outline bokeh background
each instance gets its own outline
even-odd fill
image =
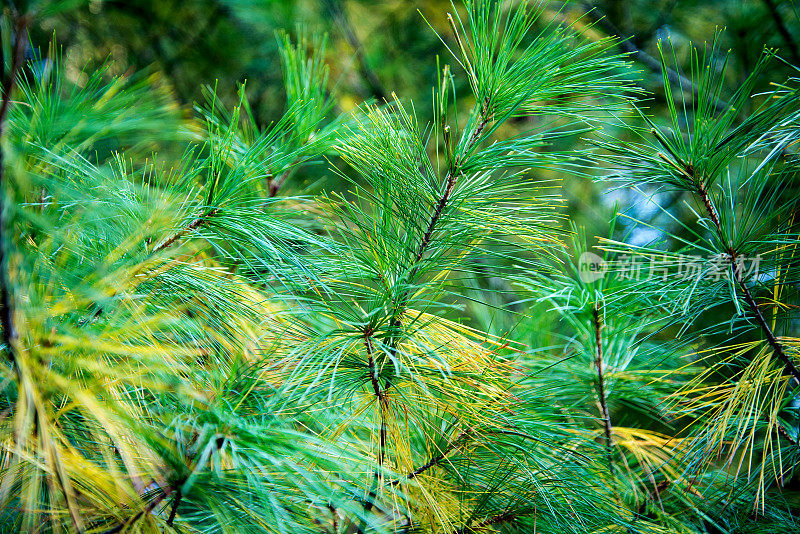
[[[233,103],[238,84],[247,81],[247,96],[257,121],[263,125],[278,118],[283,110],[282,80],[276,41],[276,31],[323,33],[329,35],[328,60],[331,69],[330,90],[336,100],[338,111],[347,111],[368,99],[382,100],[394,93],[404,100],[412,100],[421,119],[430,115],[431,87],[436,82],[437,64],[453,63],[452,58],[435,31],[447,42],[453,41],[444,14],[457,8],[443,0],[312,0],[284,1],[252,0],[92,0],[62,15],[45,19],[33,29],[32,42],[44,56],[54,35],[66,56],[71,74],[79,79],[82,69],[92,69],[110,59],[114,63],[113,72],[122,73],[145,70],[158,76],[180,105],[190,111],[194,103],[203,102],[202,86],[216,84],[219,96]],[[719,34],[720,50],[730,55],[726,68],[727,91],[733,91],[749,74],[765,46],[777,50],[786,63],[774,60],[758,82],[762,89],[797,73],[791,63],[800,64],[800,11],[793,0],[598,0],[548,3],[552,17],[575,25],[589,38],[620,35],[619,51],[631,53],[639,83],[653,95],[647,105],[656,116],[665,103],[657,47],[660,41],[676,53],[677,69],[684,75],[689,71],[689,45],[709,43]],[[607,225],[613,201],[599,199],[600,189],[588,181],[569,183],[564,192],[569,202],[568,211],[582,226]],[[471,105],[463,85],[462,107]]]

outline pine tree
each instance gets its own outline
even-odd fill
[[[768,49],[745,84],[733,95],[721,94],[725,65],[716,42],[692,55],[691,93],[674,94],[668,73],[664,78],[670,121],[649,116],[626,57],[614,53],[614,39],[595,39],[538,2],[465,1],[430,27],[449,27],[450,64],[438,64],[431,117],[418,117],[414,103],[397,95],[338,116],[325,62],[327,39],[300,31],[277,35],[287,103],[279,121],[258,125],[241,84],[235,105],[226,105],[212,86],[191,114],[179,108],[157,75],[114,75],[111,67],[71,74],[55,43],[45,56],[27,47],[27,26],[69,3],[17,5],[3,11],[4,74],[0,112],[0,321],[5,359],[0,380],[0,524],[3,532],[444,532],[797,532],[793,505],[779,491],[792,481],[798,461],[796,298],[796,152],[800,101],[796,78],[754,95],[755,78],[778,57]],[[559,177],[565,173],[631,188],[667,216],[645,220],[646,211],[613,217],[611,231],[596,249],[562,215]],[[345,188],[322,190],[302,180],[304,168],[328,164]],[[467,315],[477,308],[502,327],[481,329]],[[684,202],[692,216],[682,219],[664,200],[667,193]],[[609,272],[587,277],[585,258],[600,260]],[[656,239],[642,246],[634,239],[642,227],[657,231]],[[522,134],[508,136],[511,121],[527,124]],[[582,138],[594,142],[593,150],[576,148]]]

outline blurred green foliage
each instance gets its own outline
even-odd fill
[[[213,84],[223,103],[231,105],[238,101],[238,84],[247,80],[247,98],[257,124],[262,128],[281,117],[285,100],[276,33],[286,28],[330,36],[326,60],[331,70],[329,87],[337,111],[348,111],[370,98],[380,102],[394,93],[413,103],[421,117],[431,116],[433,100],[429,88],[437,82],[437,62],[452,62],[449,52],[424,21],[428,21],[451,48],[456,44],[441,14],[462,8],[444,0],[398,0],[376,1],[352,0],[90,0],[71,10],[43,19],[31,30],[34,47],[45,52],[54,34],[67,57],[67,68],[76,78],[111,59],[111,72],[119,74],[145,70],[157,74],[190,116],[192,104],[203,101],[203,86]],[[662,80],[657,63],[659,41],[668,41],[674,50],[677,67],[686,82],[690,44],[702,46],[722,30],[719,49],[731,51],[722,95],[730,94],[748,76],[764,47],[778,49],[781,57],[796,64],[800,53],[800,12],[791,0],[577,0],[570,2],[551,1],[550,13],[595,39],[614,34],[621,38],[619,51],[632,53],[639,83],[652,93],[651,109],[658,118],[666,113]],[[617,200],[590,181],[567,178],[564,188],[568,214],[589,236],[605,234]],[[775,61],[761,73],[755,89],[767,90],[771,81],[784,79],[796,70],[788,63]],[[307,167],[297,180],[336,188],[338,182],[324,166]],[[472,104],[466,82],[458,77],[456,89],[462,117]],[[508,135],[530,128],[529,118],[505,126]],[[581,146],[577,136],[556,147]],[[672,200],[679,207],[681,198]]]
[[[295,0],[89,0],[76,9],[43,19],[32,31],[32,43],[45,52],[54,33],[64,50],[73,76],[112,59],[115,74],[146,69],[159,75],[186,109],[203,100],[202,86],[215,83],[222,101],[230,105],[237,101],[238,84],[247,80],[247,97],[257,124],[262,127],[281,117],[284,99],[276,33],[289,27],[330,36],[326,59],[331,71],[329,87],[338,111],[349,111],[369,98],[381,102],[393,92],[413,102],[421,117],[430,116],[432,107],[430,88],[437,80],[437,59],[443,63],[452,62],[449,52],[424,21],[428,20],[451,48],[454,40],[441,14],[461,7],[444,0]],[[665,114],[663,83],[657,65],[658,41],[668,41],[674,49],[677,65],[685,79],[691,43],[701,46],[721,31],[720,50],[731,52],[722,95],[729,94],[749,75],[764,47],[776,49],[787,62],[798,63],[800,51],[800,12],[794,2],[783,0],[577,0],[566,3],[553,1],[549,11],[595,40],[611,34],[621,37],[620,51],[633,53],[639,83],[652,94],[651,108],[657,116]],[[570,216],[591,235],[604,234],[615,203],[588,180],[569,180],[564,189]],[[755,89],[767,90],[771,81],[784,79],[796,70],[790,64],[776,61],[761,73]],[[472,103],[466,96],[469,89],[462,79],[457,89],[463,117]],[[327,176],[327,169],[318,167],[305,170],[310,182]],[[523,119],[510,126],[520,132],[529,126]],[[574,145],[577,139],[568,139],[563,146]]]

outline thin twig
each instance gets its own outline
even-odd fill
[[[767,340],[774,353],[784,365],[784,374],[794,377],[795,385],[800,385],[800,371],[791,360],[769,326],[747,285],[737,260],[739,256],[723,230],[720,218],[703,181],[697,174],[693,165],[681,161],[676,154],[671,154],[678,162],[674,162],[659,152],[660,157],[669,163],[677,167],[693,184],[694,190],[702,203],[708,216],[715,228],[718,238],[722,243],[727,255],[727,260],[731,265],[736,283],[739,287],[746,303]]]
[[[381,390],[378,378],[378,372],[372,349],[372,339],[366,336],[365,343],[368,353],[368,360],[371,382],[376,399],[379,404],[380,420],[379,448],[377,458],[377,469],[375,475],[376,477],[380,476],[380,472],[385,458],[385,450],[387,438],[386,405],[386,398],[385,393]]]
[[[142,517],[150,513],[165,499],[173,492],[173,488],[170,485],[165,488],[161,488],[161,493],[148,504],[145,509],[137,513],[128,520],[100,533],[102,534],[117,534],[127,527],[134,524]]]
[[[119,532],[128,526],[134,523],[143,515],[151,513],[156,506],[172,493],[176,491],[176,496],[173,501],[167,524],[171,526],[177,515],[177,511],[183,497],[180,487],[187,480],[185,478],[166,484],[164,487],[160,487],[161,493],[152,501],[148,505],[144,510],[139,512],[128,520],[115,526],[111,529],[105,531],[101,534],[113,534]],[[189,462],[189,471],[193,472],[201,466],[197,464],[192,465],[195,456],[196,450],[185,457]],[[217,452],[221,449],[225,442],[225,438],[217,437],[215,444]],[[196,433],[194,439],[198,438]]]
[[[199,215],[188,224],[174,233],[154,247],[150,252],[151,255],[162,251],[172,246],[185,236],[203,225],[212,217],[219,213],[219,209],[214,208]],[[78,325],[82,326],[89,321],[99,318],[104,312],[104,307],[99,307],[90,317],[85,317],[78,321]]]
[[[410,279],[416,274],[421,260],[431,240],[432,235],[453,192],[460,172],[459,165],[459,160],[457,156],[448,172],[445,188],[434,209],[425,232],[418,247]],[[488,111],[489,101],[487,97],[482,104],[480,112],[477,126],[470,136],[466,146],[466,150],[470,150],[479,139],[481,134],[488,123]]]
[[[777,429],[778,433],[782,435],[791,444],[795,446],[799,445],[798,444],[798,441],[791,436],[785,428],[784,426],[778,423],[777,425]]]
[[[181,229],[177,231],[152,249],[151,253],[156,253],[170,247],[187,234],[198,228],[207,222],[212,217],[218,213],[220,209],[211,209],[193,219],[191,222]]]
[[[334,534],[338,534],[339,531],[338,514],[336,507],[333,504],[329,503],[327,505],[328,510],[332,513],[332,526]]]
[[[290,164],[280,175],[276,177],[271,174],[268,178],[268,197],[271,198],[275,197],[290,175],[295,168],[306,160],[301,156],[294,159]]]
[[[376,363],[374,357],[374,349],[372,343],[372,333],[368,332],[364,337],[364,341],[367,353],[370,378],[374,394],[379,405],[380,421],[379,440],[379,444],[376,462],[377,465],[373,475],[372,487],[364,506],[365,511],[371,510],[374,506],[386,452],[387,433],[386,410],[386,400],[385,393],[381,390]],[[363,530],[359,528],[359,533]]]
[[[449,453],[463,445],[464,441],[465,433],[461,433],[457,438],[452,441],[440,452],[432,457],[424,464],[410,472],[402,478],[395,479],[387,483],[391,486],[399,485],[402,482],[407,482],[414,479],[428,470],[438,465],[446,458]]]
[[[611,419],[607,403],[603,365],[603,345],[602,336],[603,322],[600,312],[598,303],[595,303],[592,310],[592,319],[595,337],[595,344],[596,346],[594,363],[598,377],[597,390],[602,421],[604,429],[605,443],[608,459],[609,469],[612,475],[614,475],[613,444],[612,439],[612,428]]]
[[[466,534],[470,532],[476,531],[484,527],[506,522],[517,518],[518,514],[511,511],[507,511],[488,518],[474,525],[466,525],[456,530],[451,534]]]
[[[167,522],[167,526],[172,526],[174,521],[176,517],[178,508],[182,499],[182,494],[179,488],[176,492],[176,495],[173,501],[172,506]]]
[[[727,238],[722,228],[721,222],[707,190],[702,181],[696,175],[694,169],[691,165],[684,165],[686,172],[694,178],[696,186],[696,191],[702,202],[710,219],[715,227],[719,238],[722,242],[726,250],[728,258],[733,270],[735,280],[740,289],[745,301],[773,351],[784,366],[784,373],[793,377],[797,384],[800,384],[800,371],[791,360],[767,323],[758,305],[752,295],[743,276],[741,267],[737,262],[738,255],[733,246]]]
[[[275,197],[282,186],[288,177],[292,168],[291,166],[290,168],[285,170],[281,175],[276,178],[271,179],[269,182],[269,188],[268,197],[271,198]]]

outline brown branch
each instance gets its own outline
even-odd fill
[[[430,469],[438,465],[446,456],[450,449],[434,456],[426,463],[410,472],[403,478],[394,479],[388,483],[391,486],[399,485],[403,481],[407,482],[414,479],[421,474]]]
[[[457,157],[448,171],[444,190],[435,207],[417,250],[411,270],[408,277],[409,282],[414,279],[419,270],[422,258],[431,240],[434,231],[454,190],[459,173],[459,162]],[[470,136],[466,146],[468,151],[479,139],[480,134],[488,123],[488,113],[489,102],[488,97],[482,104],[477,126]],[[390,323],[391,327],[398,331],[402,325],[401,317],[405,309],[410,293],[410,288],[406,288],[400,295],[396,308]],[[390,338],[389,345],[392,356],[396,355],[400,336],[396,332]],[[374,391],[381,401],[383,406],[383,396],[385,392],[380,393],[380,387],[375,373],[371,372],[371,378]],[[374,367],[374,360],[371,354],[371,339],[372,331],[365,336],[365,341],[368,350],[370,365]],[[382,408],[381,446],[385,446],[385,422]],[[385,389],[388,390],[391,386],[391,382],[387,380]],[[367,509],[371,508],[371,503],[367,503]],[[379,459],[383,458],[381,453]],[[380,459],[378,465],[380,469]]]
[[[368,357],[368,364],[371,384],[375,395],[379,401],[383,401],[383,393],[381,392],[376,365],[374,358],[374,350],[372,344],[371,334],[367,334],[364,338],[365,345]]]
[[[385,458],[387,438],[386,405],[386,397],[380,386],[377,367],[374,357],[374,350],[372,344],[372,332],[367,332],[364,337],[364,341],[368,357],[368,364],[370,379],[374,393],[379,404],[380,421],[379,440],[379,446],[376,461],[377,466],[374,472],[372,486],[367,501],[364,505],[364,509],[367,511],[371,510],[374,505],[382,469]]]
[[[418,246],[408,278],[409,281],[413,280],[418,272],[423,257],[432,239],[433,234],[452,195],[460,173],[460,163],[458,155],[450,166],[446,177],[444,190],[435,205],[427,226]],[[487,97],[482,103],[476,128],[470,135],[464,150],[469,151],[476,143],[489,121],[488,112],[489,100]],[[393,315],[396,321],[405,307],[405,302],[409,296],[409,289],[405,289],[398,300],[397,312]]]
[[[436,226],[440,219],[445,207],[449,200],[455,187],[458,177],[456,172],[450,172],[447,178],[444,191],[436,204],[428,225],[425,232],[422,237],[415,258],[413,274],[416,274],[418,266],[430,242]]]
[[[752,311],[757,323],[763,332],[774,353],[781,361],[784,365],[784,373],[793,377],[796,385],[800,383],[800,372],[785,352],[783,347],[775,336],[754,299],[742,276],[740,266],[734,265],[734,271],[736,280],[743,293],[746,302]],[[736,256],[730,255],[730,261],[735,262]]]
[[[212,217],[218,213],[220,209],[216,208],[207,211],[204,213],[198,216],[183,228],[177,231],[152,249],[151,253],[157,253],[171,246],[187,234],[198,228],[207,222]]]
[[[284,171],[281,175],[276,178],[273,177],[269,182],[269,188],[268,197],[272,198],[276,196],[279,190],[285,182],[289,175],[292,168],[292,167]]]
[[[463,444],[466,433],[462,433],[447,445],[444,450],[430,458],[430,460],[421,466],[408,473],[405,477],[392,480],[388,483],[390,486],[394,486],[398,485],[402,482],[407,482],[415,478],[426,471],[438,465],[446,458],[449,453],[458,448]]]
[[[450,199],[455,188],[460,171],[459,157],[457,156],[449,168],[445,182],[445,187],[435,206],[417,249],[411,269],[408,276],[409,283],[415,278],[419,271],[422,259],[432,239],[435,230]],[[477,142],[489,121],[489,116],[488,112],[490,103],[488,97],[482,103],[476,128],[470,135],[465,147],[468,152]],[[395,329],[399,329],[402,323],[400,318],[405,310],[410,294],[410,288],[406,288],[399,297],[390,325]],[[394,335],[390,344],[392,355],[396,355],[398,336]],[[445,141],[450,142],[447,136]]]
[[[167,525],[171,527],[176,517],[178,508],[182,499],[182,494],[179,488],[176,492],[176,495],[173,501],[172,507],[167,521]]]
[[[386,406],[386,398],[385,394],[381,389],[378,378],[378,372],[375,361],[372,348],[372,341],[370,337],[365,337],[365,343],[368,353],[368,362],[370,374],[370,378],[374,393],[379,404],[380,418],[379,450],[377,457],[377,469],[375,475],[379,476],[385,457],[385,450],[387,439],[387,427],[385,410]]]
[[[605,445],[608,457],[609,469],[612,475],[614,474],[613,448],[612,435],[612,425],[607,403],[603,365],[603,351],[602,336],[603,322],[601,317],[598,303],[595,303],[592,312],[592,317],[595,339],[596,350],[594,363],[598,377],[597,390],[602,421],[603,423],[605,439]]]
[[[671,152],[676,161],[675,162],[659,152],[658,156],[666,162],[676,167],[690,181],[717,233],[717,237],[722,243],[733,271],[735,281],[759,327],[762,331],[774,353],[784,365],[784,374],[794,377],[795,385],[800,385],[800,371],[791,360],[767,323],[746,282],[737,261],[739,256],[723,230],[720,218],[703,181],[697,174],[693,165],[682,161],[677,155]],[[654,130],[657,138],[661,139],[659,133]],[[668,146],[662,142],[666,148]]]
[[[268,198],[272,198],[275,197],[280,189],[286,181],[293,169],[304,161],[304,157],[298,157],[292,161],[292,163],[277,177],[271,174],[268,177]]]
[[[161,493],[152,501],[148,505],[144,510],[137,513],[129,520],[119,524],[112,528],[103,532],[102,534],[113,534],[119,532],[131,524],[135,522],[144,515],[151,513],[156,506],[175,491],[176,495],[173,501],[171,510],[167,522],[171,527],[177,515],[177,511],[183,497],[180,487],[187,479],[183,478],[174,482],[169,483],[164,487],[160,487]],[[194,451],[187,455],[190,471],[196,470],[199,466],[196,464],[192,466],[196,452]],[[222,447],[225,442],[225,438],[217,435],[215,445],[218,452]],[[196,443],[197,435],[195,432],[193,439]]]
[[[334,534],[339,532],[338,513],[336,508],[333,504],[329,503],[327,505],[328,510],[332,513],[332,526]]]
[[[505,522],[511,521],[517,518],[519,514],[511,511],[507,511],[500,514],[487,518],[480,522],[472,526],[466,525],[456,530],[451,534],[465,534],[476,531],[477,529]]]
[[[798,444],[797,440],[791,437],[787,430],[786,430],[784,426],[778,423],[776,426],[778,433],[784,436],[785,439],[791,444],[795,446],[799,445]]]
[[[692,165],[684,165],[685,170],[695,181],[696,191],[705,207],[707,214],[717,230],[718,236],[725,248],[734,274],[734,278],[741,291],[746,303],[760,328],[765,336],[773,352],[784,365],[784,374],[792,376],[796,384],[800,384],[800,371],[791,360],[769,326],[749,289],[739,266],[736,261],[739,256],[723,231],[720,219],[703,182],[696,175]]]
[[[143,516],[149,514],[165,499],[174,491],[171,485],[161,489],[161,493],[148,504],[145,509],[137,513],[128,520],[100,533],[102,534],[115,534],[121,532],[122,530],[135,523]]]
[[[415,257],[414,266],[410,279],[414,276],[418,270],[418,266],[431,240],[433,233],[450,198],[455,187],[459,173],[459,159],[457,156],[448,172],[444,191],[436,204],[428,225],[419,245]],[[488,115],[489,99],[487,98],[482,103],[477,126],[468,139],[466,146],[466,150],[470,150],[475,144],[488,123]]]

